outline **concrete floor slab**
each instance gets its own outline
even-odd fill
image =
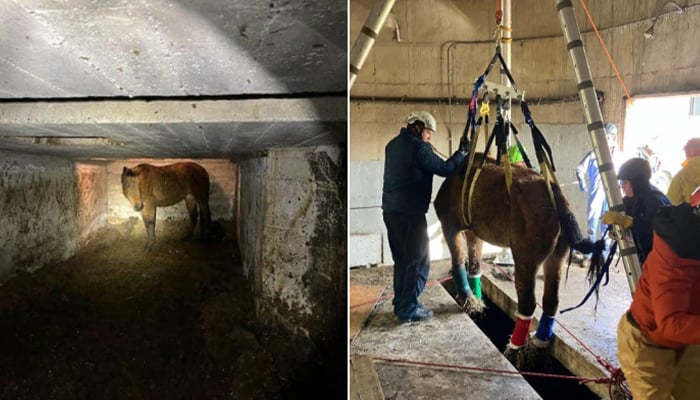
[[[388,399],[464,399],[471,393],[477,393],[484,398],[523,399],[542,399],[539,395],[503,356],[500,352],[467,315],[462,312],[447,291],[435,280],[429,282],[421,298],[426,307],[434,311],[434,317],[430,320],[414,323],[400,324],[392,313],[391,296],[382,296],[364,327],[352,342],[350,348],[351,354],[367,354],[373,357],[384,395]],[[383,284],[391,287],[391,266],[351,270],[350,284]]]

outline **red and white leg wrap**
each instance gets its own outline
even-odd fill
[[[532,321],[532,316],[526,317],[516,313],[516,320],[515,325],[508,347],[515,349],[519,348],[527,343],[528,336]]]

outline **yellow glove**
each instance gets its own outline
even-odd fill
[[[604,214],[602,218],[602,222],[607,225],[613,224],[618,225],[626,229],[630,228],[633,224],[633,218],[625,215],[621,213],[613,211],[609,211]]]

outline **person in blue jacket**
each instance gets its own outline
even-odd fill
[[[419,321],[432,317],[432,311],[426,309],[418,300],[428,279],[430,263],[426,215],[431,199],[434,174],[444,177],[456,170],[465,157],[467,151],[465,142],[460,143],[460,147],[446,162],[433,151],[430,141],[436,130],[436,119],[427,111],[414,111],[406,119],[407,126],[385,146],[385,157],[382,200],[383,219],[387,230],[389,244],[394,262],[393,284],[394,288],[394,313],[401,322]]]
[[[603,237],[603,226],[600,222],[601,216],[609,209],[598,166],[597,158],[593,149],[584,156],[576,168],[576,176],[581,191],[587,193],[587,233],[590,240],[595,242]],[[615,125],[611,123],[606,123],[605,127],[608,146],[613,162],[619,161],[621,155],[616,147],[617,133],[617,129]],[[589,256],[584,256],[587,260]]]

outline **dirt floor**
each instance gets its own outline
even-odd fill
[[[64,262],[47,266],[33,273],[21,273],[0,286],[0,399],[260,399],[295,398],[300,390],[287,357],[289,341],[273,327],[259,326],[254,317],[252,297],[242,273],[239,254],[232,239],[209,243],[182,240],[187,225],[158,221],[157,242],[153,252],[144,253],[145,234],[140,220],[132,219],[126,224],[104,228],[73,257]]]

